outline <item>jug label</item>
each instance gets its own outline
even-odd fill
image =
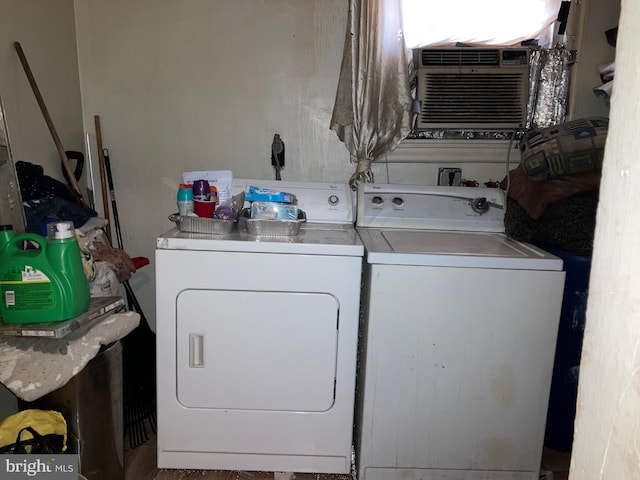
[[[5,307],[15,311],[44,310],[52,308],[54,305],[53,291],[51,287],[51,281],[48,276],[38,269],[25,264],[22,268],[13,268],[6,271],[4,277],[0,281],[0,290]]]
[[[53,293],[50,282],[40,282],[36,283],[28,282],[13,282],[9,286],[4,281],[0,288],[5,306],[15,311],[44,310],[54,307],[55,303]]]
[[[51,280],[46,274],[36,268],[25,264],[23,267],[19,268],[13,267],[3,272],[3,275],[0,275],[0,285],[5,284],[18,284],[24,282],[45,282],[49,283]]]
[[[49,281],[49,278],[42,272],[37,269],[35,269],[31,266],[25,265],[24,271],[21,271],[22,281],[26,282],[37,281]]]

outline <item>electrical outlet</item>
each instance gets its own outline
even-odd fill
[[[460,168],[440,167],[438,174],[438,185],[453,186],[460,186],[462,178],[462,173]]]

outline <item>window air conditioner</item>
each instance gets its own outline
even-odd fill
[[[417,94],[422,105],[416,128],[453,129],[510,129],[525,125],[528,99],[529,81],[529,49],[523,48],[450,47],[452,48],[423,48],[418,51],[419,61],[418,65]]]

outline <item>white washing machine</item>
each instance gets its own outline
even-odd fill
[[[359,193],[357,227],[366,251],[361,355],[357,399],[356,428],[356,461],[359,480],[538,480],[541,460],[546,416],[564,281],[563,261],[533,246],[508,239],[503,233],[503,193],[496,189],[453,187],[422,187],[368,184]]]
[[[267,186],[295,194],[308,219],[295,237],[255,236],[239,231],[220,236],[183,232],[173,229],[158,238],[156,253],[158,429],[158,468],[178,468],[329,473],[349,473],[352,466],[352,434],[361,275],[364,249],[354,228],[352,193],[347,185],[335,184],[234,180],[235,191],[247,185]]]

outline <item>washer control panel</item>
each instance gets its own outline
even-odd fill
[[[481,231],[504,232],[504,194],[501,189],[437,186],[422,186],[379,184],[366,184],[359,190],[357,221],[357,226],[366,227],[380,227]]]

